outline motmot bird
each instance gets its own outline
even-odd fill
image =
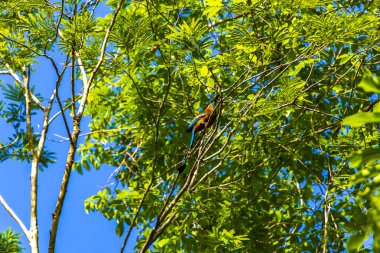
[[[190,124],[187,129],[187,132],[191,132],[192,134],[190,142],[190,148],[192,148],[194,143],[195,135],[196,132],[199,132],[209,127],[214,123],[216,118],[216,114],[213,114],[214,109],[216,106],[217,102],[216,98],[215,98],[212,103],[209,104],[205,110],[203,114],[201,114],[194,118],[194,120]]]
[[[212,102],[208,105],[203,113],[195,117],[193,121],[190,124],[187,129],[187,132],[191,132],[190,149],[193,147],[195,138],[195,133],[203,130],[211,126],[215,121],[217,116],[216,113],[213,113],[216,107],[218,100],[219,95],[216,95]],[[182,164],[178,169],[179,173],[180,173],[185,169],[188,152],[182,162]]]

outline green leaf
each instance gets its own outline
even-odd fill
[[[205,65],[203,65],[200,72],[202,76],[207,76],[208,72],[208,67]]]
[[[339,56],[338,55],[337,59],[340,59],[339,64],[339,65],[343,65],[349,61],[352,57],[350,54],[343,54]]]
[[[364,91],[369,93],[374,92],[379,93],[380,91],[380,81],[379,77],[373,75],[370,71],[366,69],[362,79],[358,85],[358,87],[362,88]]]
[[[368,149],[367,149],[355,152],[351,155],[349,159],[350,163],[350,167],[355,168],[359,167],[361,163],[362,164],[364,165],[371,161],[378,160],[380,159],[380,149],[378,148],[370,148]]]
[[[121,237],[124,231],[124,223],[120,221],[117,225],[116,228],[116,233],[118,237]]]
[[[203,11],[203,15],[205,15],[209,18],[211,18],[217,14],[220,10],[222,7],[223,6],[214,6],[206,8],[204,12]]]
[[[361,112],[347,117],[345,118],[344,119],[342,124],[344,125],[348,125],[352,127],[360,127],[368,123],[380,123],[380,113],[376,112]]]
[[[357,252],[357,250],[361,248],[362,245],[364,240],[366,240],[367,236],[366,233],[360,233],[355,235],[350,238],[347,244],[347,248],[349,252]]]
[[[159,247],[164,247],[169,241],[170,243],[170,239],[168,238],[164,238],[166,239],[163,239],[159,241],[154,245],[157,245]]]

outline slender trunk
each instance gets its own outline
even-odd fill
[[[37,199],[38,191],[37,193],[38,173],[38,156],[34,148],[31,118],[31,104],[32,104],[30,91],[29,90],[29,83],[30,71],[26,65],[23,70],[23,74],[24,90],[26,110],[26,123],[28,143],[28,149],[30,154],[32,158],[32,163],[30,175],[31,192],[30,212],[30,221],[29,242],[31,249],[31,253],[39,253],[38,236],[39,238],[38,231],[37,203]]]
[[[29,242],[33,253],[39,253],[38,239],[39,235],[38,228],[37,207],[38,199],[37,201],[38,191],[38,164],[45,144],[46,136],[48,129],[48,121],[51,109],[51,105],[44,111],[44,118],[43,127],[38,145],[37,151],[34,156],[33,159],[30,178],[31,184],[31,214],[30,235]]]
[[[67,157],[64,173],[60,190],[57,202],[55,209],[53,213],[53,218],[50,231],[49,249],[48,252],[50,253],[54,253],[56,240],[57,230],[62,210],[65,198],[67,191],[69,180],[71,174],[72,168],[74,161],[77,143],[78,138],[80,131],[79,125],[79,121],[74,120],[74,127],[72,137],[72,142],[70,145],[69,151]]]
[[[120,0],[110,24],[107,30],[103,41],[100,55],[99,59],[88,80],[79,53],[76,53],[78,64],[79,62],[79,67],[83,75],[83,93],[78,110],[76,114],[73,118],[73,131],[71,135],[70,146],[66,161],[64,173],[58,198],[55,209],[53,213],[53,219],[51,224],[49,244],[49,253],[54,253],[58,226],[67,190],[76,151],[78,138],[80,131],[80,122],[84,112],[85,106],[93,80],[95,79],[95,76],[99,69],[104,59],[105,52],[112,27],[113,27],[116,21],[116,18],[123,5],[126,0]],[[75,114],[74,110],[72,113]]]
[[[30,232],[29,243],[31,248],[31,252],[34,253],[38,253],[39,251],[38,239],[39,235],[38,229],[37,208],[37,196],[38,168],[38,162],[37,157],[34,157],[33,160],[31,170],[30,180],[31,184],[31,209],[30,228]]]

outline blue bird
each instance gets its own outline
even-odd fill
[[[217,114],[213,113],[218,101],[217,100],[219,96],[220,95],[217,95],[212,102],[207,107],[203,113],[195,117],[188,127],[186,132],[191,132],[190,149],[193,147],[195,138],[195,133],[203,130],[208,128],[208,127],[212,126],[216,119]],[[182,164],[178,169],[179,173],[180,173],[185,169],[188,152],[182,162]]]

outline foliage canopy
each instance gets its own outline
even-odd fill
[[[172,252],[180,249],[186,252],[309,252],[371,251],[362,245],[372,234],[371,247],[380,248],[379,158],[379,115],[378,94],[380,90],[379,69],[380,33],[379,1],[301,1],[297,0],[269,1],[242,0],[123,1],[109,0],[106,5],[116,11],[99,18],[94,13],[99,1],[68,1],[48,3],[44,1],[32,0],[19,5],[9,1],[1,7],[0,48],[2,74],[30,75],[41,57],[51,60],[56,69],[58,80],[52,87],[60,86],[71,96],[52,98],[59,101],[61,111],[67,111],[66,117],[72,119],[72,125],[68,125],[73,150],[80,154],[76,161],[67,164],[79,172],[107,165],[114,167],[113,180],[108,187],[85,201],[86,212],[95,211],[117,221],[116,233],[128,240],[132,228],[138,228],[137,251]],[[1,85],[6,101],[1,104],[1,115],[16,131],[0,151],[1,161],[10,158],[31,161],[42,134],[27,130],[27,117],[38,113],[44,99],[37,93],[42,87],[30,88],[30,96],[25,96],[24,88],[16,79],[14,84]],[[189,154],[188,166],[181,176],[176,170],[187,151],[190,137],[186,130],[189,121],[200,112],[217,93],[223,97],[217,106],[217,124],[198,135],[196,144]],[[90,116],[89,133],[83,143],[77,143],[75,128],[82,118],[81,107],[85,116]],[[43,148],[38,158],[39,168],[55,162],[54,153]],[[71,68],[71,82],[61,83],[64,71]],[[58,69],[56,61],[64,62],[64,69]]]

